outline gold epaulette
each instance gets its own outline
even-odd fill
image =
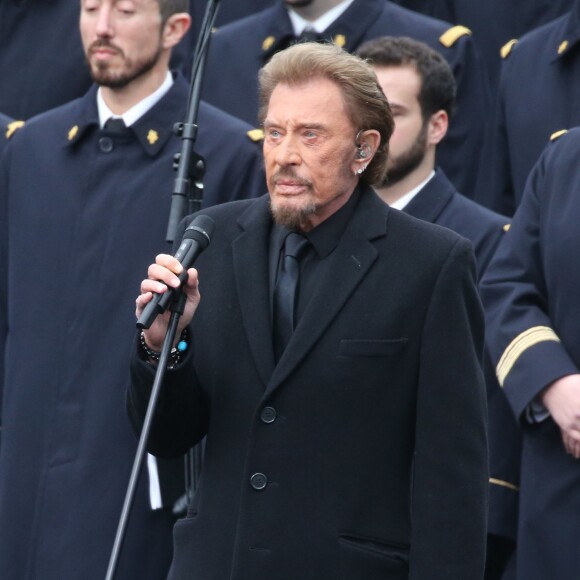
[[[514,46],[518,43],[518,39],[512,39],[505,44],[504,44],[500,50],[500,54],[502,59],[506,59],[510,54]]]
[[[468,28],[464,26],[458,25],[454,26],[445,32],[439,39],[440,43],[447,48],[452,47],[458,39],[466,35],[471,35],[472,31]]]
[[[254,142],[258,142],[264,139],[264,131],[261,129],[254,129],[252,130],[247,131],[247,132],[248,137]]]
[[[552,142],[556,140],[563,135],[569,131],[565,129],[554,132],[554,133],[551,134],[550,139],[551,143]]]
[[[19,121],[14,121],[8,124],[5,136],[6,136],[6,139],[10,139],[16,131],[25,125],[25,122],[21,120],[17,120]]]

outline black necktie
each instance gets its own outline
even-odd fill
[[[305,28],[301,34],[297,38],[297,43],[312,42],[318,42],[322,41],[323,37],[322,35],[318,33],[312,28]]]
[[[284,248],[284,256],[274,291],[273,309],[274,323],[273,333],[275,353],[278,360],[290,339],[294,329],[294,318],[296,297],[299,275],[299,261],[300,255],[308,243],[307,239],[300,234],[293,232],[286,237]]]
[[[108,132],[117,134],[122,135],[126,135],[131,133],[130,129],[126,126],[122,118],[116,118],[110,117],[104,125],[104,129]]]

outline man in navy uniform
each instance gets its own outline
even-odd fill
[[[580,246],[580,212],[578,159],[580,155],[580,129],[573,129],[548,145],[531,172],[511,228],[500,244],[481,283],[481,290],[486,309],[486,336],[499,381],[520,424],[523,440],[518,540],[516,556],[516,580],[567,580],[580,577],[580,561],[578,557],[578,530],[580,502],[580,327],[577,320],[580,273],[575,257]]]
[[[0,8],[0,110],[17,119],[26,119],[84,95],[93,82],[85,64],[85,56],[78,28],[79,14],[79,3],[73,0],[1,0]],[[185,70],[191,56],[192,46],[182,42],[172,53],[172,69]]]
[[[450,64],[456,78],[458,89],[458,108],[447,138],[438,151],[439,163],[464,195],[473,197],[477,180],[481,147],[488,110],[488,90],[485,73],[468,29],[460,26],[455,27],[402,8],[386,0],[279,0],[273,7],[221,28],[213,35],[206,69],[207,74],[204,86],[204,94],[208,101],[234,115],[254,124],[257,116],[257,72],[273,54],[293,42],[310,27],[321,36],[352,52],[366,40],[386,35],[407,36],[421,40],[440,52]],[[307,32],[306,39],[313,33]]]
[[[181,143],[172,133],[173,123],[184,120],[189,88],[187,81],[168,72],[171,50],[180,40],[190,24],[187,0],[82,0],[80,27],[90,69],[96,84],[84,97],[31,119],[13,135],[4,152],[0,176],[0,190],[10,206],[1,215],[9,236],[0,264],[9,264],[7,297],[0,306],[0,318],[8,315],[2,419],[3,432],[0,468],[0,574],[2,580],[67,579],[100,580],[104,578],[137,443],[123,413],[134,296],[143,269],[155,253],[168,248],[165,239],[174,178],[173,157]],[[196,151],[206,159],[204,205],[257,195],[265,190],[261,151],[246,133],[250,126],[201,103]],[[155,485],[158,465],[151,463],[148,489],[146,474],[136,500],[117,577],[157,580],[166,576],[171,556],[170,532],[174,519],[170,509],[151,510],[161,504]],[[40,292],[40,280],[54,280]]]
[[[456,87],[452,72],[443,57],[422,42],[403,37],[383,37],[366,42],[356,51],[357,55],[371,63],[377,74],[379,82],[389,101],[395,122],[395,128],[390,143],[387,177],[375,189],[386,203],[409,214],[449,228],[469,239],[473,245],[480,277],[489,262],[501,237],[509,226],[506,218],[484,208],[460,194],[446,176],[443,170],[435,167],[436,151],[446,136],[454,107]]]
[[[260,74],[265,163],[269,196],[206,209],[216,225],[210,246],[197,261],[202,298],[200,303],[197,272],[190,268],[186,290],[188,299],[181,329],[193,318],[184,338],[189,348],[173,358],[150,438],[150,449],[163,456],[179,455],[207,433],[205,462],[197,495],[186,518],[176,523],[171,580],[335,579],[350,580],[483,578],[487,484],[485,389],[479,361],[482,331],[472,246],[457,234],[387,207],[369,185],[383,180],[393,117],[370,65],[332,44],[297,44],[275,55]],[[141,426],[167,318],[159,317],[137,342],[128,404],[135,428]],[[170,255],[160,255],[149,270],[136,303],[138,315],[154,293],[175,285],[181,265]],[[297,290],[280,296],[280,285],[288,290],[293,280]]]
[[[481,177],[481,186],[477,191],[477,201],[505,215],[512,215],[520,202],[528,175],[550,136],[566,128],[580,124],[580,110],[578,106],[580,94],[580,0],[575,0],[568,13],[526,35],[519,41],[508,44],[503,51],[504,58],[495,117],[485,159],[487,170]]]
[[[435,167],[435,151],[445,137],[455,98],[455,82],[449,66],[441,56],[423,43],[407,38],[384,37],[367,42],[358,49],[357,54],[372,64],[382,88],[389,101],[395,122],[395,129],[391,138],[387,178],[374,188],[386,203],[411,215],[454,230],[472,242],[477,262],[479,278],[483,274],[499,242],[509,227],[507,218],[494,213],[459,194],[440,168]],[[487,380],[489,417],[490,465],[490,515],[488,555],[488,577],[497,560],[505,561],[505,552],[509,553],[514,541],[517,521],[520,443],[518,430],[493,372],[489,366]]]

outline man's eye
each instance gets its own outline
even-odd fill
[[[281,135],[281,134],[278,130],[272,129],[269,132],[269,136],[272,138],[276,139],[280,137]]]

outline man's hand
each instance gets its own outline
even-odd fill
[[[156,257],[156,262],[148,267],[148,278],[141,282],[141,292],[136,301],[136,316],[139,317],[145,306],[153,297],[153,293],[162,294],[170,287],[177,288],[181,285],[177,276],[181,273],[183,269],[179,261],[170,255],[161,254]],[[184,312],[180,320],[177,332],[177,337],[190,322],[200,301],[197,270],[190,268],[188,272],[187,282],[182,286],[187,298]],[[144,331],[144,338],[149,348],[156,351],[161,350],[171,314],[169,310],[162,315],[157,316],[150,328]]]
[[[580,374],[566,376],[556,381],[546,388],[542,395],[542,401],[544,405],[550,413],[553,419],[561,429],[564,446],[567,452],[575,457],[576,459],[580,458]]]

